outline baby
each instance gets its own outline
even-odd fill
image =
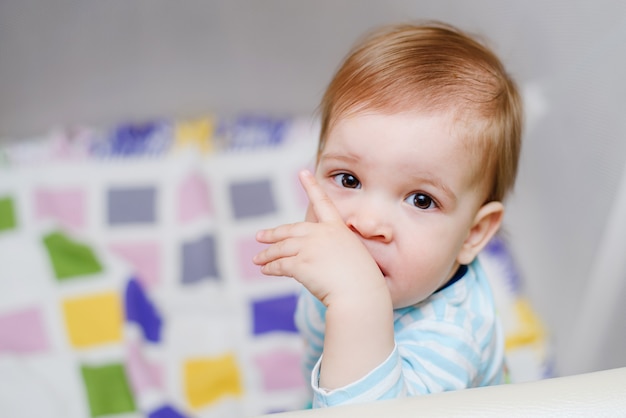
[[[303,171],[299,178],[311,202],[304,221],[257,232],[258,242],[271,244],[253,258],[265,275],[292,277],[303,285],[295,320],[306,342],[305,365],[311,381],[314,407],[378,400],[503,383],[503,339],[489,284],[476,256],[501,226],[505,197],[514,185],[521,143],[522,109],[517,88],[494,53],[471,36],[449,25],[435,23],[387,26],[368,35],[349,54],[327,88],[321,104],[321,130],[315,174]]]

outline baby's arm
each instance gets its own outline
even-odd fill
[[[393,311],[390,295],[380,269],[356,235],[347,227],[331,201],[320,187],[311,173],[302,172],[300,179],[309,198],[317,222],[300,222],[261,231],[257,234],[257,241],[271,245],[254,257],[254,262],[262,266],[261,271],[268,275],[293,277],[300,282],[327,307],[326,316],[326,332],[324,342],[322,366],[320,372],[320,386],[329,390],[341,387],[360,379],[387,359],[394,348]]]
[[[306,376],[312,376],[313,408],[333,406],[351,403],[405,397],[497,383],[501,383],[502,350],[496,330],[490,325],[494,319],[491,315],[483,316],[474,323],[491,331],[468,328],[468,317],[478,319],[473,313],[457,311],[442,298],[435,307],[431,304],[423,305],[416,309],[404,309],[395,313],[395,332],[396,348],[387,360],[362,379],[334,391],[326,391],[319,388],[320,365],[314,365],[322,352],[323,338],[320,333],[324,329],[326,308],[305,289],[301,294],[296,315],[297,326],[312,350],[305,353]],[[452,313],[444,318],[431,316],[436,312],[447,312]],[[459,292],[454,290],[454,295],[458,298]],[[492,364],[483,368],[482,363]],[[482,335],[483,341],[476,338]]]

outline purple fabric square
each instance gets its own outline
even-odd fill
[[[252,302],[253,320],[253,333],[256,335],[276,331],[291,332],[298,333],[294,320],[294,315],[297,302],[297,295],[293,294],[254,301]]]
[[[169,405],[165,405],[149,413],[148,416],[150,418],[188,418],[179,412]]]
[[[142,331],[145,339],[155,343],[161,341],[161,329],[162,321],[160,316],[155,307],[145,294],[141,286],[137,280],[131,278],[127,285],[125,293],[125,307],[127,320],[138,324]]]

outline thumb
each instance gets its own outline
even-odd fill
[[[319,221],[315,213],[311,204],[310,203],[307,207],[305,218],[305,221],[310,222],[316,223]]]

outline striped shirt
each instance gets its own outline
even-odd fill
[[[313,393],[313,408],[394,398],[483,386],[503,383],[504,349],[503,337],[488,281],[477,259],[469,265],[463,277],[418,304],[394,311],[395,347],[387,359],[361,379],[344,387],[328,391],[318,386],[325,327],[325,306],[304,289],[301,294],[295,316],[296,323],[306,342],[306,349],[303,366],[306,375],[310,376]]]

